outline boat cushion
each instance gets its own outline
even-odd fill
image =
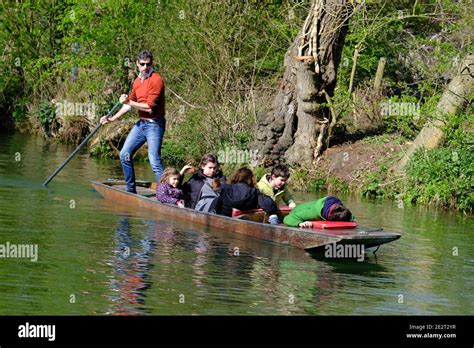
[[[315,221],[311,221],[312,223],[312,228],[315,229],[352,229],[357,227],[358,226],[357,222],[353,221],[332,221],[322,220],[319,220]]]

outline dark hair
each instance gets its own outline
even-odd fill
[[[290,175],[289,170],[289,169],[286,165],[282,164],[277,164],[272,168],[271,175],[277,177],[282,177],[286,179],[288,179]]]
[[[336,207],[329,212],[327,220],[330,221],[351,221],[352,217],[352,213],[343,205],[341,204],[337,204]]]
[[[169,178],[176,175],[180,177],[181,176],[179,171],[176,169],[171,167],[167,167],[162,174],[162,175],[159,180],[160,183],[169,183]]]
[[[256,180],[254,175],[252,171],[246,167],[242,167],[237,170],[237,171],[233,173],[229,180],[229,184],[233,184],[241,182],[245,183],[251,187],[255,187],[256,185]]]
[[[199,167],[201,168],[207,164],[208,163],[215,163],[218,167],[219,165],[219,163],[217,158],[218,157],[213,154],[205,154],[201,159]]]
[[[153,56],[151,52],[147,50],[143,50],[136,55],[136,59],[137,61],[145,59],[150,59],[150,62],[153,63]]]

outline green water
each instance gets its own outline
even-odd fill
[[[0,258],[0,315],[86,314],[130,314],[293,315],[421,315],[474,314],[474,226],[472,220],[458,213],[423,207],[400,207],[392,201],[369,201],[354,197],[342,197],[357,217],[360,224],[402,233],[400,240],[381,247],[375,258],[371,253],[364,262],[318,260],[297,249],[266,243],[220,231],[206,229],[130,207],[117,206],[101,198],[90,186],[90,180],[122,177],[119,161],[93,159],[86,153],[79,154],[50,184],[49,190],[42,187],[42,183],[74,148],[48,142],[33,136],[0,134],[0,244],[38,244],[38,259],[35,263],[26,258]],[[154,178],[148,164],[139,164],[136,169],[138,177],[149,180]],[[312,194],[298,194],[296,200],[301,201],[320,197]]]

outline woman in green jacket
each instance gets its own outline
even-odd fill
[[[296,227],[312,227],[311,221],[317,220],[340,221],[352,221],[353,219],[352,213],[347,209],[337,197],[328,196],[315,201],[307,202],[299,205],[290,212],[291,213],[284,218],[284,223],[289,226]]]

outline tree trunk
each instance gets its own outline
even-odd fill
[[[469,55],[462,61],[457,74],[448,85],[436,107],[436,120],[424,126],[410,147],[401,159],[392,169],[396,172],[402,172],[409,160],[419,147],[423,147],[427,149],[432,149],[437,147],[444,141],[444,134],[441,128],[443,125],[443,119],[444,115],[457,112],[463,108],[474,87],[474,55]]]
[[[256,133],[254,140],[250,146],[257,150],[260,161],[267,165],[282,161],[284,157],[289,164],[298,164],[307,165],[312,163],[321,153],[326,142],[327,130],[331,120],[331,114],[328,108],[326,96],[332,97],[336,83],[337,68],[340,61],[344,40],[348,29],[347,22],[353,7],[345,0],[313,0],[310,12],[302,29],[287,52],[285,58],[285,72],[270,112],[258,115]]]

